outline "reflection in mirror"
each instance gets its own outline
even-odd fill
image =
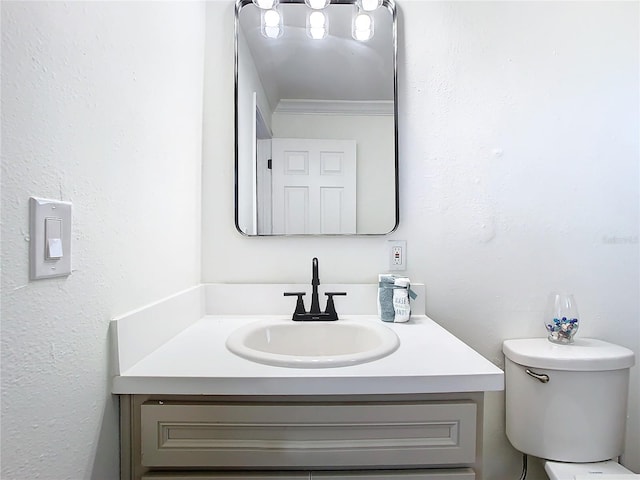
[[[357,7],[352,1],[334,0],[324,9],[312,10],[301,0],[281,0],[275,10],[262,10],[249,0],[240,0],[236,7],[236,225],[239,231],[247,235],[385,234],[394,230],[398,222],[395,8],[389,0],[383,0],[380,6],[373,0],[374,10],[364,12],[362,0]],[[363,0],[365,8],[372,0]]]

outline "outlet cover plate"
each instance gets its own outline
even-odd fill
[[[407,248],[405,240],[388,240],[388,251],[389,271],[405,271],[407,264]]]

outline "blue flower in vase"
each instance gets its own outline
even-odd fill
[[[551,314],[548,318],[552,319],[545,322],[545,326],[549,334],[549,340],[558,343],[571,343],[572,339],[578,328],[579,322],[575,303],[571,295],[563,295],[555,294],[550,300],[551,309],[547,312]]]

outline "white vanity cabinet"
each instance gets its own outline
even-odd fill
[[[473,480],[481,478],[480,457],[483,393],[400,395],[270,396],[217,396],[121,395],[121,479],[126,480],[185,480],[190,479],[209,480],[297,480],[301,479],[344,480]]]
[[[121,479],[131,480],[482,480],[481,449],[484,393],[504,389],[504,376],[501,370],[428,317],[414,314],[410,322],[384,325],[398,336],[400,345],[393,353],[373,361],[335,368],[286,368],[254,362],[234,354],[225,346],[228,338],[240,329],[253,323],[281,319],[291,306],[283,291],[305,291],[305,285],[202,285],[112,321],[112,337],[114,341],[114,372],[112,393],[119,395],[121,418]],[[376,304],[378,285],[324,285],[328,291],[349,292],[341,306],[342,319],[381,324],[376,314],[365,309]],[[419,295],[414,310],[424,312],[424,286],[412,285]],[[244,311],[233,314],[218,310],[230,304]]]

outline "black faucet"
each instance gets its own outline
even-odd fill
[[[296,308],[293,315],[292,320],[297,321],[333,321],[338,320],[338,316],[334,306],[333,296],[345,296],[347,292],[327,292],[324,294],[328,297],[326,307],[324,313],[320,310],[318,294],[318,287],[320,283],[318,272],[318,259],[314,257],[312,261],[312,292],[311,309],[307,312],[305,309],[304,302],[302,298],[306,293],[304,292],[285,292],[283,296],[297,296]]]
[[[311,308],[309,313],[313,314],[317,314],[321,313],[320,311],[318,293],[318,287],[320,283],[318,271],[318,259],[314,257],[312,260],[312,295]]]

